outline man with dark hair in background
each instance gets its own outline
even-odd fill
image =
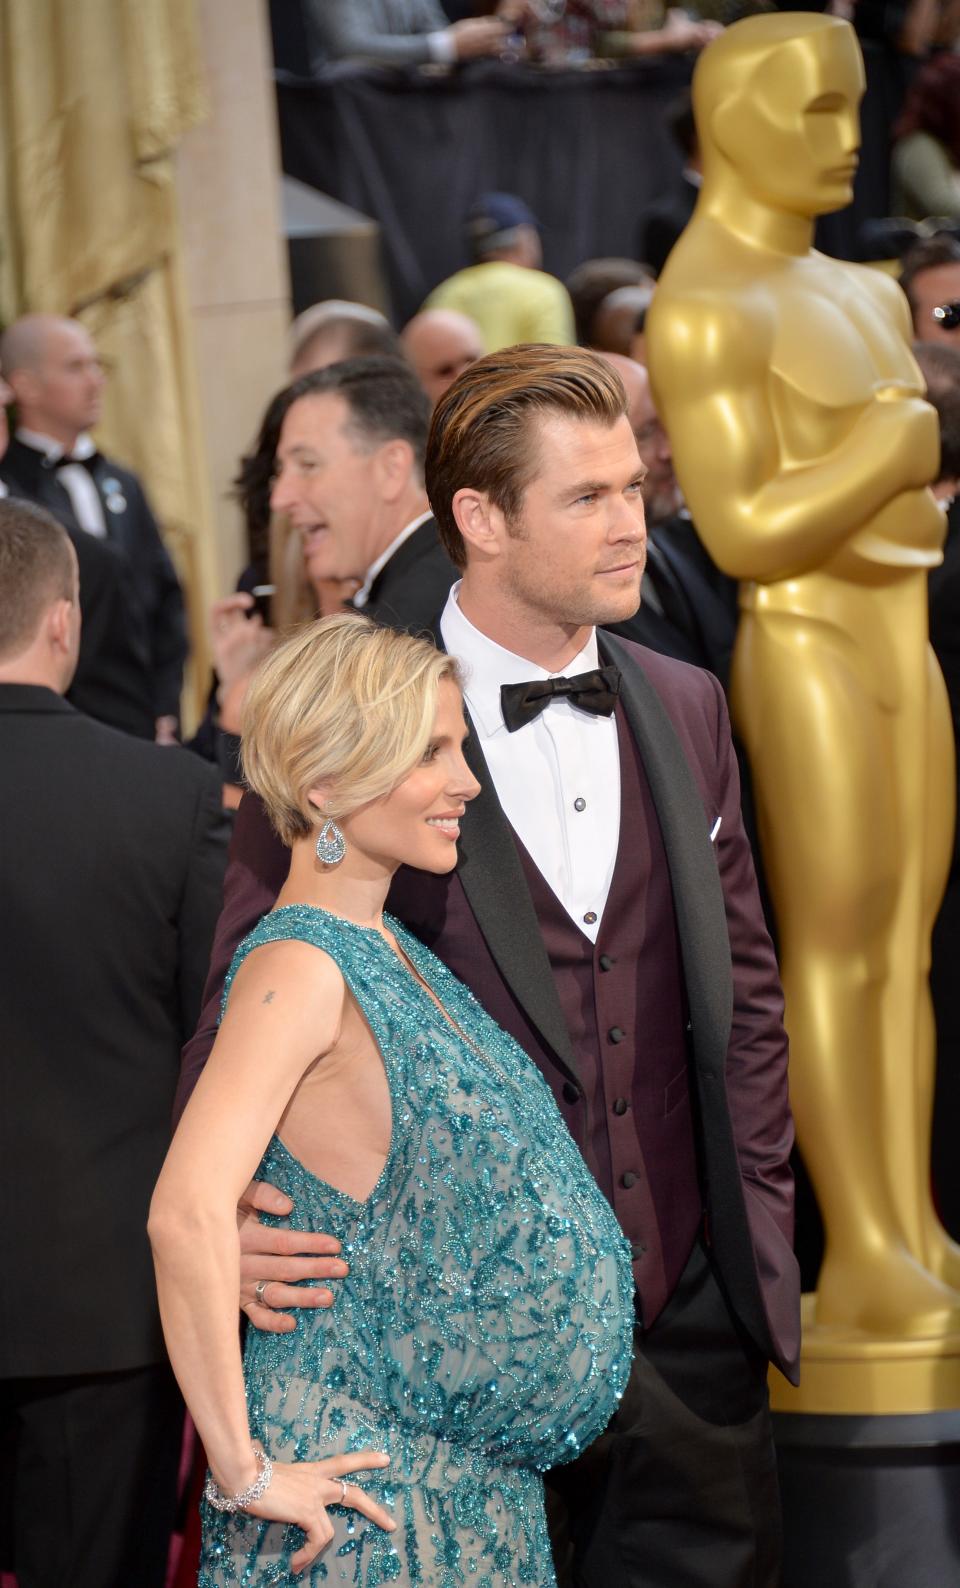
[[[683,159],[683,168],[666,193],[657,197],[641,212],[637,230],[638,257],[647,261],[658,276],[671,250],[689,221],[699,195],[702,173],[698,141],[690,91],[686,90],[666,111],[666,124]]]
[[[175,1508],[183,1407],[164,1352],[145,1225],[152,1188],[168,1145],[180,1045],[195,1024],[221,893],[227,834],[214,770],[182,750],[143,743],[81,715],[62,698],[75,668],[80,636],[77,559],[65,529],[35,505],[10,499],[0,502],[0,880],[7,925],[0,965],[0,1305],[0,1435],[12,1531],[1,1552],[24,1588],[163,1588]]]
[[[101,539],[121,554],[129,566],[139,610],[130,614],[130,623],[144,623],[150,674],[155,735],[159,742],[172,743],[177,732],[187,641],[184,602],[177,576],[138,476],[99,453],[87,431],[100,417],[104,375],[90,336],[79,322],[54,315],[30,314],[14,322],[0,337],[0,362],[17,401],[18,428],[0,464],[0,475],[12,493],[44,506],[66,526]]]
[[[574,314],[576,338],[579,345],[586,347],[596,347],[595,320],[600,307],[611,294],[625,287],[653,287],[654,277],[648,267],[635,261],[614,257],[600,257],[581,262],[567,278],[565,284],[571,300]]]
[[[929,343],[937,342],[949,347],[960,347],[960,243],[954,237],[944,234],[919,243],[905,255],[899,280],[910,306],[915,338],[918,342]]]
[[[423,483],[423,461],[431,406],[413,372],[404,360],[367,357],[344,361],[302,378],[292,387],[277,446],[271,505],[274,512],[283,512],[301,536],[311,580],[360,580],[353,604],[378,619],[399,627],[428,627],[456,574],[440,544]]]

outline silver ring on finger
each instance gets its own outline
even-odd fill
[[[258,1304],[267,1308],[268,1305],[265,1300],[265,1291],[267,1284],[271,1281],[261,1280],[255,1285],[255,1298]]]

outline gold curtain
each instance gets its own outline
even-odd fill
[[[88,327],[111,372],[98,443],[143,477],[187,593],[193,655],[184,705],[188,722],[199,707],[209,674],[205,613],[215,591],[214,536],[182,267],[174,172],[174,155],[181,135],[202,118],[206,110],[194,0],[0,0],[0,312],[5,322],[28,310],[74,315]]]

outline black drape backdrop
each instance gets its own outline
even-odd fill
[[[542,222],[546,267],[562,277],[584,259],[599,254],[633,255],[638,211],[680,170],[680,157],[663,124],[663,107],[689,78],[685,65],[588,73],[571,70],[547,74],[527,68],[485,62],[453,74],[329,68],[322,82],[281,81],[278,86],[284,170],[378,220],[382,228],[387,276],[399,324],[417,310],[430,289],[468,260],[461,234],[461,220],[479,193],[497,188],[522,195]]]
[[[313,82],[278,71],[278,98],[284,171],[376,219],[382,228],[385,266],[397,323],[409,318],[436,284],[468,261],[461,236],[461,220],[478,193],[496,188],[521,194],[542,221],[546,268],[563,277],[584,259],[600,255],[634,255],[638,211],[675,182],[681,159],[664,126],[664,107],[689,80],[689,59],[559,71],[481,62],[454,72],[334,66]],[[892,88],[883,51],[865,46],[869,89],[863,105],[863,149],[854,205],[842,214],[826,218],[818,233],[819,245],[838,256],[855,257],[857,228],[862,218],[886,214],[888,129]],[[286,47],[277,58],[291,60]]]

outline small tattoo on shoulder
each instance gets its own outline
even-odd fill
[[[275,998],[275,990],[268,990],[261,1002],[264,1004],[270,1004]]]

